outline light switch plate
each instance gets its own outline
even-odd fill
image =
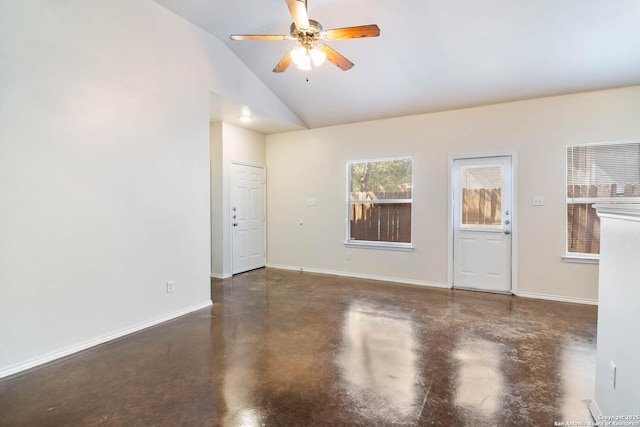
[[[543,206],[544,204],[544,197],[542,196],[533,196],[532,201],[532,205],[535,206]]]

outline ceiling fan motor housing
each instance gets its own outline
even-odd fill
[[[291,36],[297,38],[301,38],[305,36],[316,38],[322,32],[322,28],[321,24],[317,21],[310,19],[309,20],[310,27],[305,29],[300,29],[296,27],[295,23],[292,23],[290,27],[290,32]]]

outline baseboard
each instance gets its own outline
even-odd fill
[[[451,285],[445,283],[431,282],[409,279],[374,275],[350,272],[311,268],[274,264],[268,263],[266,267],[285,270],[310,272],[313,273],[326,274],[347,277],[389,282],[447,289],[451,289]],[[514,295],[520,297],[555,301],[591,305],[598,305],[598,301],[594,299],[581,298],[577,297],[569,297],[553,295],[522,292],[514,292]]]
[[[588,409],[590,414],[593,419],[594,423],[594,425],[599,425],[600,421],[601,419],[602,421],[602,415],[603,415],[599,407],[595,401],[596,400],[591,400],[588,405]]]
[[[36,367],[90,348],[125,336],[193,312],[208,307],[212,306],[212,300],[200,303],[154,319],[89,340],[47,354],[0,370],[0,378],[2,378],[22,372]]]
[[[266,266],[270,268],[295,271],[301,271],[313,273],[324,274],[346,277],[382,281],[405,284],[420,286],[442,288],[449,289],[452,287],[444,283],[431,282],[409,279],[374,275],[350,272],[329,270],[312,268],[301,267],[273,264],[267,264]]]
[[[579,304],[592,305],[598,305],[598,301],[596,299],[592,299],[575,297],[569,297],[553,295],[533,293],[521,292],[514,292],[514,295],[521,297],[527,298],[547,300],[562,302],[575,303]]]
[[[224,279],[232,277],[232,274],[225,274],[211,273],[211,277],[214,278],[220,279]]]

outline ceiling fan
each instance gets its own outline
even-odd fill
[[[285,0],[289,9],[293,22],[290,27],[290,35],[231,35],[230,40],[297,40],[299,45],[289,50],[272,71],[278,73],[285,71],[292,62],[303,70],[310,70],[312,64],[317,67],[323,63],[326,59],[344,71],[351,69],[354,64],[348,59],[326,44],[318,43],[318,40],[326,40],[330,41],[354,38],[377,37],[380,33],[379,27],[375,24],[324,30],[319,22],[308,18],[308,11],[307,0]]]

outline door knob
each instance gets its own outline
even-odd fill
[[[234,227],[238,226],[238,223],[236,222],[234,223],[233,224]]]
[[[233,219],[235,219],[237,216],[238,215],[233,215]]]
[[[510,221],[509,220],[505,220],[505,224],[508,225],[510,224]],[[235,216],[234,217],[235,219]]]
[[[511,231],[509,230],[506,230],[505,229],[504,234],[508,235],[511,234]]]

